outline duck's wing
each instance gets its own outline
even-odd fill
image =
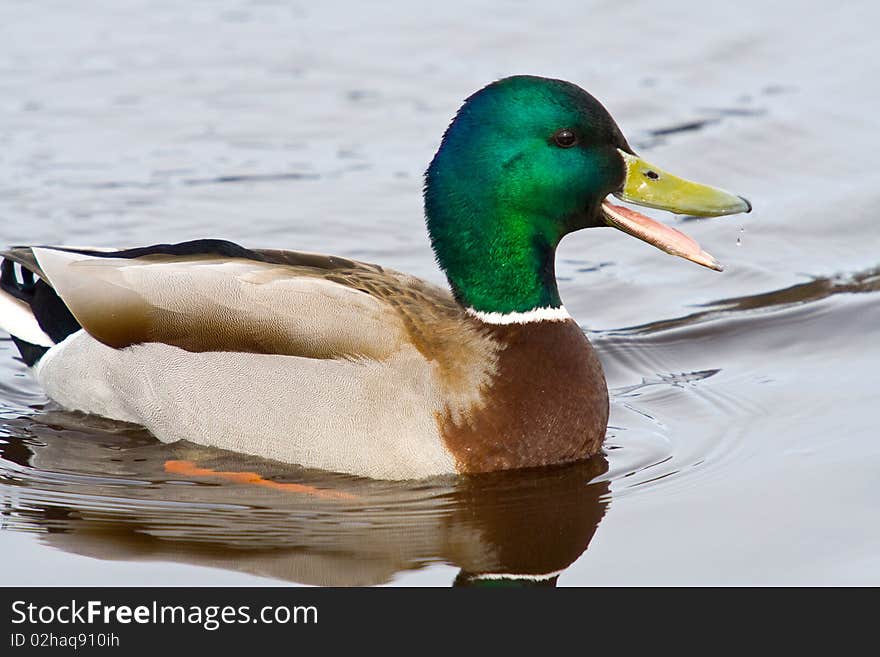
[[[46,247],[17,248],[5,253],[49,283],[82,327],[96,339],[116,349],[147,342],[162,342],[193,352],[236,351],[324,358],[383,358],[400,348],[403,341],[418,345],[433,316],[441,326],[465,324],[468,320],[448,292],[413,277],[372,265],[342,258],[293,251],[250,250],[223,240],[200,241],[116,251]]]

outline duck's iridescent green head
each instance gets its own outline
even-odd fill
[[[636,158],[613,119],[597,100],[576,85],[563,81],[529,76],[516,76],[497,81],[468,98],[445,133],[443,141],[426,174],[425,195],[426,220],[435,254],[461,304],[483,313],[513,313],[561,306],[554,274],[554,251],[565,234],[586,227],[613,225],[671,252],[699,262],[703,251],[688,252],[683,235],[634,212],[602,202],[612,192],[628,200],[687,213],[713,215],[747,211],[745,200],[717,190],[678,179]]]

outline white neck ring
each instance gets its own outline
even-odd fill
[[[478,311],[472,308],[466,308],[467,313],[485,323],[496,325],[525,324],[550,321],[555,322],[569,320],[571,316],[564,306],[537,308],[523,312],[516,312],[506,313]]]

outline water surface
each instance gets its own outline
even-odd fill
[[[228,238],[252,246],[321,251],[372,261],[440,282],[421,221],[421,175],[461,99],[494,78],[520,72],[574,80],[602,99],[641,154],[670,170],[737,191],[751,199],[756,210],[748,216],[703,220],[670,217],[728,266],[722,275],[667,256],[614,230],[588,230],[565,239],[556,263],[563,300],[599,350],[612,392],[612,416],[604,455],[580,464],[528,472],[404,483],[376,482],[298,468],[189,445],[163,445],[138,428],[64,412],[50,404],[17,361],[13,344],[0,335],[0,552],[6,584],[380,584],[449,586],[499,577],[564,585],[629,584],[880,584],[880,444],[877,427],[880,302],[880,170],[877,166],[878,52],[872,3],[734,4],[571,2],[545,7],[523,2],[445,3],[421,11],[404,2],[371,9],[355,3],[226,2],[141,2],[5,4],[0,14],[0,243],[52,243],[127,246],[204,237]],[[180,461],[223,472],[253,472],[274,486],[180,472]]]

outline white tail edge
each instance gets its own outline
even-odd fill
[[[51,347],[55,344],[47,334],[43,331],[32,312],[29,305],[5,292],[0,291],[0,327],[17,338],[31,344],[46,347]]]

